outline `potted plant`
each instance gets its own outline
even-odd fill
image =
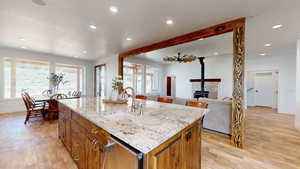
[[[59,90],[60,85],[63,84],[63,85],[67,83],[68,83],[68,81],[64,81],[64,74],[60,73],[60,74],[51,73],[50,76],[50,84],[52,89],[52,93],[54,94],[58,92]]]
[[[123,80],[121,76],[119,76],[115,77],[112,81],[112,88],[113,90],[111,95],[111,99],[115,101],[119,100],[121,99],[120,92],[122,91],[123,85]]]

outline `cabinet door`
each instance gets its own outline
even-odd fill
[[[173,142],[168,145],[163,149],[157,153],[156,153],[154,158],[155,158],[154,168],[157,169],[182,169],[182,162],[179,160],[183,159],[180,157],[182,156],[181,149],[181,139],[179,138]]]
[[[72,142],[71,147],[72,157],[75,162],[77,165],[78,169],[86,169],[86,157],[85,142],[86,138],[85,135],[84,130],[80,128],[81,127],[77,125],[76,122],[71,121],[71,129],[72,131],[71,136]]]
[[[64,117],[60,116],[59,118],[58,129],[59,137],[61,141],[65,144],[64,141],[65,143],[65,133],[66,129],[65,131],[66,126],[65,128],[65,122],[63,121],[65,121]]]
[[[86,145],[85,143],[86,149],[86,155],[87,165],[87,169],[102,169],[102,165],[101,161],[102,155],[102,151],[100,149],[100,144],[99,139],[98,139],[94,137],[87,137],[86,140]]]
[[[191,128],[187,130],[184,134],[183,139],[183,169],[201,169],[201,140],[200,126],[198,125],[196,125]]]
[[[71,120],[69,119],[65,119],[65,139],[64,137],[65,142],[66,143],[64,143],[69,152],[71,152],[71,139],[72,141],[71,134]]]

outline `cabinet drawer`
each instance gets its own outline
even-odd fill
[[[97,126],[94,124],[85,119],[78,114],[74,112],[72,114],[72,120],[76,121],[76,122],[84,128],[85,128],[85,129],[87,133],[87,135],[92,136],[90,137],[95,137],[102,140],[107,140],[107,136],[110,135],[102,129]]]

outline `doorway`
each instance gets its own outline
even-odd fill
[[[94,87],[94,95],[97,97],[104,97],[105,95],[105,65],[103,64],[104,65],[99,65],[95,66],[94,75],[95,80],[93,81],[95,82]]]
[[[279,106],[277,106],[278,100],[278,72],[276,71],[270,71],[268,72],[252,72],[248,73],[248,79],[247,81],[248,89],[247,93],[248,103],[249,106],[258,106],[267,107],[275,109]]]

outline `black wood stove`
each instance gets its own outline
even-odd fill
[[[198,101],[199,98],[208,98],[209,94],[209,91],[205,91],[205,66],[204,61],[205,57],[200,57],[197,59],[199,59],[201,66],[201,90],[199,91],[195,91],[193,95],[194,95],[194,99],[195,97]]]

